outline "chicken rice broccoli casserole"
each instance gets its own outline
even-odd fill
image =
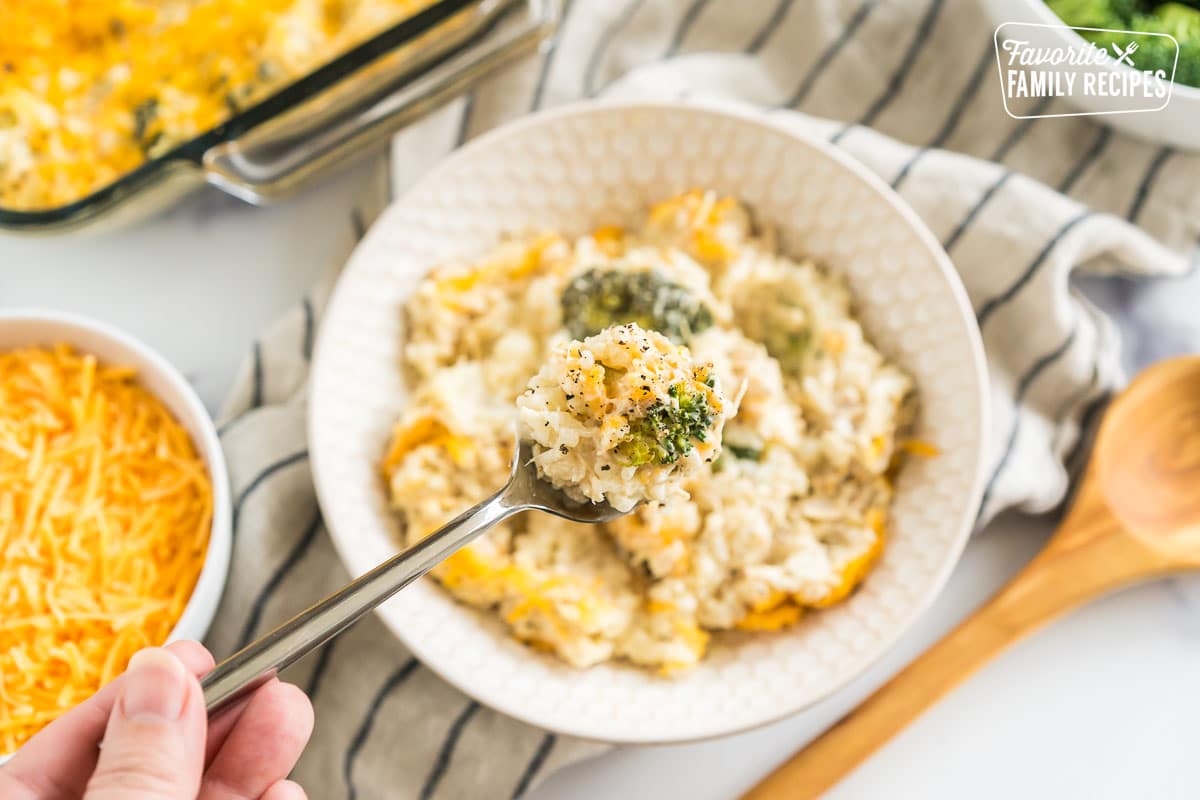
[[[710,365],[694,365],[686,348],[672,343],[659,332],[643,330],[636,322],[608,327],[582,341],[564,342],[553,348],[548,361],[518,400],[518,436],[533,443],[535,464],[542,479],[561,489],[575,502],[606,502],[619,511],[628,512],[645,499],[663,503],[682,493],[679,482],[719,458],[725,404]]]
[[[0,206],[16,210],[41,209],[71,203],[102,187],[154,157],[221,124],[235,114],[392,24],[431,4],[431,0],[5,0],[0,3]]]
[[[714,631],[774,631],[846,598],[868,572],[883,548],[892,491],[890,479],[914,405],[912,381],[869,342],[855,316],[846,282],[822,266],[781,256],[770,230],[759,229],[738,201],[695,190],[653,206],[640,231],[603,227],[574,240],[555,234],[508,240],[477,262],[443,265],[418,284],[405,310],[404,371],[412,394],[392,436],[382,467],[409,545],[505,484],[518,426],[537,444],[539,471],[554,483],[634,511],[605,525],[583,525],[539,513],[516,516],[452,556],[431,573],[456,599],[497,614],[517,638],[581,668],[616,658],[671,674],[701,661]]]

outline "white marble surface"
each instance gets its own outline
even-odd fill
[[[834,798],[1197,797],[1200,785],[1194,752],[1200,709],[1200,577],[1190,576],[1131,589],[1073,614],[1003,655],[901,735],[832,793]],[[106,235],[51,239],[0,239],[0,308],[45,306],[84,313],[116,323],[159,349],[190,377],[211,409],[217,408],[255,334],[295,302],[323,271],[340,262],[353,243],[349,205],[380,173],[370,162],[281,206],[252,210],[209,190],[137,228]],[[621,750],[556,774],[530,796],[532,800],[592,800],[687,797],[691,800],[730,799],[836,718],[985,599],[1036,552],[1051,523],[1011,517],[1000,521],[974,541],[939,601],[893,653],[855,685],[808,712],[752,733],[688,746]],[[1087,290],[1107,307],[1122,310],[1131,365],[1187,349],[1200,342],[1200,325],[1192,311],[1199,284],[1190,281],[1143,286],[1094,283]]]

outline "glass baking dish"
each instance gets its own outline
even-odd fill
[[[81,199],[56,207],[28,211],[0,208],[0,230],[21,233],[58,233],[96,225],[114,226],[139,220],[206,182],[251,204],[264,204],[292,193],[315,174],[347,160],[469,88],[472,84],[508,61],[531,52],[552,35],[561,16],[561,0],[441,0],[381,32],[212,129],[157,156]]]

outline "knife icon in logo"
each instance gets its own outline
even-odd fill
[[[1119,64],[1125,63],[1131,67],[1135,66],[1131,57],[1133,53],[1137,51],[1138,47],[1138,42],[1132,42],[1123,50],[1115,43],[1111,43],[1111,47],[1116,55],[1116,63]]]

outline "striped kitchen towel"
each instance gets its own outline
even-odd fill
[[[970,0],[569,0],[558,40],[539,58],[494,77],[394,140],[392,185],[401,188],[465,140],[522,114],[587,97],[690,98],[753,105],[783,125],[830,139],[874,169],[912,204],[949,251],[974,303],[988,354],[995,410],[990,471],[981,523],[1006,506],[1041,512],[1061,502],[1086,422],[1123,377],[1116,328],[1070,284],[1071,275],[1176,276],[1181,286],[1192,285],[1200,226],[1200,157],[1118,136],[1092,118],[1012,120],[1002,109],[989,24]],[[290,670],[288,677],[311,694],[317,713],[316,734],[295,774],[314,798],[513,798],[521,795],[547,773],[604,748],[530,728],[477,705],[421,667],[373,617]],[[326,286],[261,338],[229,403],[223,437],[235,491],[235,551],[231,579],[209,642],[223,656],[348,580],[323,529],[310,479],[305,438],[305,379]],[[349,223],[360,228],[378,207],[366,201]]]

